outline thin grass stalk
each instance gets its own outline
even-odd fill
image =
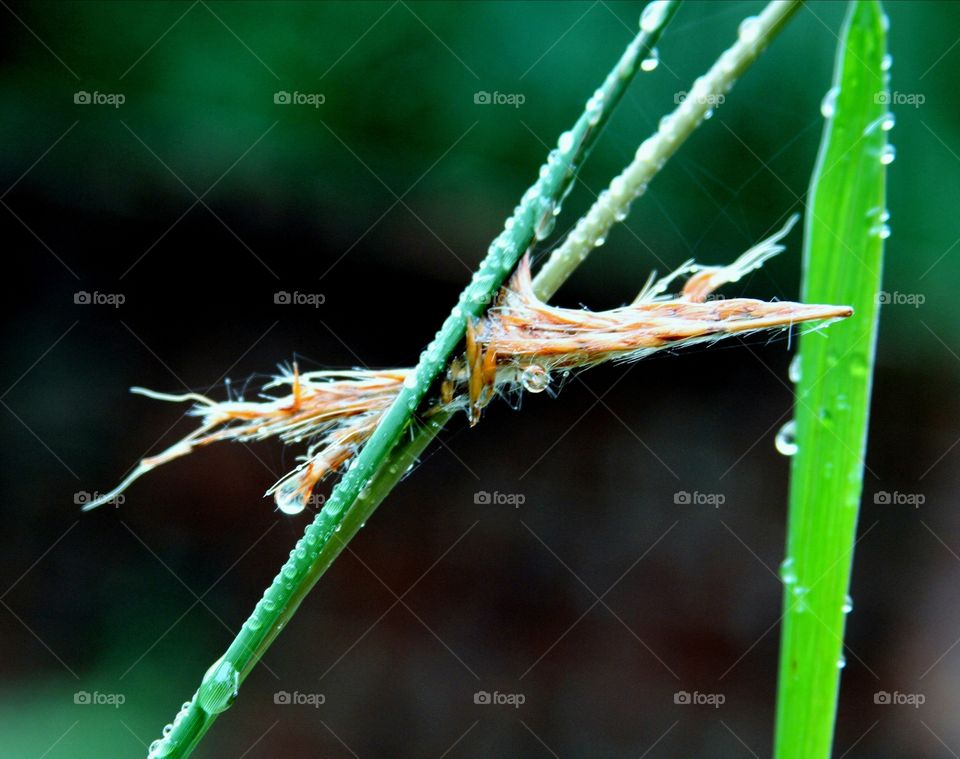
[[[352,534],[358,530],[402,473],[390,461],[390,454],[412,429],[410,421],[463,338],[468,319],[479,318],[532,242],[550,233],[558,208],[594,142],[643,60],[648,56],[679,5],[679,0],[658,0],[646,8],[640,30],[592,98],[572,129],[563,134],[541,169],[538,181],[527,191],[432,342],[421,355],[415,371],[330,496],[225,653],[208,670],[197,691],[149,749],[149,757],[186,757],[191,753],[216,718],[232,704],[244,679]],[[430,437],[412,437],[413,445],[399,452],[401,456],[417,453],[439,429],[437,418],[426,425]],[[371,481],[380,473],[376,488],[371,490]]]

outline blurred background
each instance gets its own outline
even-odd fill
[[[251,396],[278,364],[297,359],[301,368],[412,365],[561,131],[569,126],[636,28],[641,2],[7,2],[1,10],[0,162],[6,283],[2,376],[4,550],[0,556],[0,755],[12,757],[140,757],[231,639],[311,517],[281,515],[261,493],[295,463],[296,452],[272,444],[216,446],[168,465],[134,484],[122,505],[81,515],[79,501],[113,486],[145,454],[157,452],[193,428],[182,407],[129,395],[130,385],[225,397],[229,386]],[[790,338],[781,334],[598,369],[567,382],[557,397],[524,396],[520,412],[496,402],[473,431],[458,418],[326,575],[196,753],[206,757],[768,756],[772,743],[788,465],[773,440],[791,413]],[[960,73],[960,5],[949,2],[889,2],[897,159],[889,171],[890,227],[872,422],[836,741],[837,757],[943,757],[960,754],[960,638],[957,432],[960,126],[954,86]],[[652,268],[730,261],[803,203],[822,128],[820,102],[829,84],[844,4],[816,1],[805,7],[635,205],[632,214],[557,296],[558,304],[604,309],[632,300]],[[691,83],[735,37],[738,23],[762,2],[685,2],[660,45],[660,66],[636,80],[586,166],[546,249],[556,243]],[[784,254],[727,292],[765,298],[797,298],[802,235],[795,230]],[[274,303],[280,291],[324,296],[320,306]],[[922,706],[876,704],[880,692],[922,696]],[[712,495],[723,503],[677,503],[679,492]],[[510,496],[515,503],[476,503],[481,492]],[[474,703],[482,690],[514,703]]]

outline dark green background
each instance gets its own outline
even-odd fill
[[[298,357],[302,366],[409,366],[432,334],[559,133],[569,125],[636,28],[642,2],[229,3],[119,2],[8,3],[0,36],[0,184],[5,266],[2,552],[0,757],[139,756],[225,647],[299,534],[305,519],[279,516],[260,495],[295,459],[272,444],[204,451],[141,480],[121,506],[80,517],[73,493],[107,489],[139,458],[190,430],[177,408],[126,395],[131,384],[180,393],[186,386],[223,397],[222,374],[254,388],[276,364]],[[199,756],[550,756],[639,756],[663,736],[647,756],[765,756],[771,749],[787,466],[772,442],[792,403],[785,375],[792,344],[781,335],[589,372],[555,398],[527,397],[521,414],[498,404],[474,432],[453,424],[434,454],[399,489],[321,584],[266,658],[238,700],[209,736]],[[883,306],[875,401],[836,747],[850,757],[960,754],[960,672],[956,493],[958,269],[960,3],[890,2],[893,90],[924,103],[896,106],[885,290],[923,299],[923,304]],[[813,2],[799,14],[635,205],[631,216],[560,294],[559,303],[604,308],[632,299],[652,268],[730,261],[803,202],[822,127],[820,101],[829,86],[843,3]],[[638,76],[565,206],[553,243],[734,36],[740,19],[763,8],[757,2],[687,2],[667,31],[657,71]],[[801,235],[793,233],[787,252],[729,292],[791,300],[798,292]],[[473,705],[480,688],[526,694],[522,709]],[[320,710],[272,703],[277,690],[325,693]],[[321,309],[274,305],[277,290],[324,293]],[[677,690],[724,693],[721,709],[674,705]],[[721,509],[676,505],[678,490],[723,493]],[[880,690],[925,694],[921,710],[873,703]],[[120,309],[73,304],[78,290],[125,294]],[[474,504],[479,490],[525,494],[521,509]],[[120,709],[73,704],[80,690],[125,694]],[[321,107],[273,104],[277,90],[323,93]],[[124,94],[121,108],[74,104],[78,90]],[[920,509],[874,503],[881,491],[923,494]],[[477,91],[523,94],[521,107],[474,104]],[[400,595],[460,538],[453,550],[366,634]],[[624,578],[568,632],[569,628],[621,574]]]

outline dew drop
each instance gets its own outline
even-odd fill
[[[648,34],[657,30],[664,22],[665,16],[668,9],[668,4],[662,0],[654,0],[645,7],[640,18],[640,29]]]
[[[523,369],[520,380],[524,389],[532,393],[540,393],[547,389],[550,383],[550,375],[548,371],[541,366],[536,364],[531,364]]]
[[[844,614],[849,614],[853,609],[853,601],[850,595],[846,595],[843,603],[841,609]]]
[[[789,365],[788,372],[788,377],[791,382],[795,384],[799,383],[802,377],[801,356],[798,352],[794,356]]]
[[[823,117],[828,119],[833,117],[835,113],[836,101],[840,91],[839,86],[834,86],[827,91],[822,100],[820,109]]]
[[[841,655],[837,661],[837,669],[841,669],[845,668],[847,662],[846,661],[845,657]]]
[[[783,455],[788,456],[792,456],[798,452],[798,445],[796,441],[796,425],[794,420],[790,420],[783,425],[778,432],[775,439],[775,446],[777,451]]]
[[[786,557],[780,565],[780,577],[783,583],[788,586],[794,585],[797,581],[797,577],[795,569],[795,560],[791,557]]]
[[[659,54],[657,48],[652,48],[647,57],[642,60],[640,66],[642,71],[647,72],[652,72],[659,66]]]
[[[891,112],[884,115],[884,116],[881,122],[881,129],[884,131],[890,131],[895,126],[896,122],[895,115]]]
[[[891,144],[886,144],[883,149],[880,156],[880,162],[884,165],[892,164],[896,157],[896,151],[895,146]]]
[[[887,53],[883,56],[881,63],[881,71],[888,71],[891,69],[893,62],[893,58],[891,54]]]
[[[564,131],[561,135],[558,141],[558,147],[561,152],[566,153],[572,149],[574,144],[574,136],[572,131]]]
[[[741,42],[748,43],[754,42],[759,37],[760,31],[760,26],[759,21],[756,16],[747,16],[740,24],[738,28],[738,37]]]
[[[274,494],[274,499],[277,506],[278,510],[287,515],[296,515],[301,513],[305,509],[307,500],[309,495],[299,488],[296,480],[288,480],[280,485]]]
[[[236,696],[239,686],[239,672],[232,662],[221,658],[211,666],[204,677],[197,695],[197,701],[200,707],[209,714],[216,714],[224,711],[231,706]]]
[[[809,588],[802,586],[795,585],[790,588],[791,595],[793,599],[793,607],[797,612],[802,613],[806,612],[808,609],[807,598],[809,592]]]

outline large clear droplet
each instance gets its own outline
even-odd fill
[[[543,367],[536,364],[531,364],[523,369],[520,380],[524,389],[532,393],[540,393],[547,389],[550,383],[550,373]]]
[[[777,451],[786,456],[792,456],[798,452],[798,445],[796,441],[796,426],[795,421],[791,420],[783,425],[778,432],[775,439],[775,446]]]
[[[224,711],[231,706],[236,697],[239,686],[239,672],[232,662],[221,658],[210,667],[203,679],[197,695],[197,702],[200,707],[209,714],[216,714]]]
[[[274,499],[278,509],[283,513],[287,515],[297,515],[304,511],[309,496],[299,487],[299,483],[293,478],[282,483],[274,493]]]

